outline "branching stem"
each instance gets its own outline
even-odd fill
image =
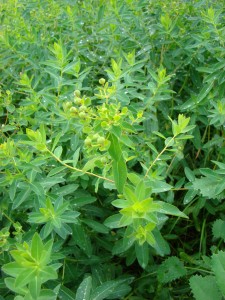
[[[79,169],[75,167],[73,167],[65,163],[52,152],[46,147],[46,151],[56,160],[62,165],[74,171],[75,171],[85,174],[96,177],[100,179],[102,179],[106,181],[114,183],[114,181],[110,179],[96,174],[91,172],[85,171],[84,171],[81,169]]]

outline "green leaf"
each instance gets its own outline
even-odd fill
[[[109,137],[109,139],[111,143],[109,148],[108,151],[110,155],[113,159],[115,161],[119,161],[121,156],[122,156],[122,153],[120,145],[117,137],[113,134],[112,133]]]
[[[117,288],[120,284],[120,282],[115,280],[114,282],[113,280],[111,281],[105,282],[101,284],[102,285],[98,287],[93,291],[92,295],[91,300],[103,300],[110,296]]]
[[[149,185],[152,189],[152,193],[158,193],[165,192],[172,189],[172,186],[169,184],[163,181],[157,180],[149,182]]]
[[[223,176],[215,173],[214,175],[216,175],[214,177],[207,175],[209,176],[198,179],[194,179],[196,180],[193,182],[193,187],[195,190],[199,190],[203,197],[215,199],[221,193],[225,190],[225,182]]]
[[[119,208],[126,208],[128,205],[127,201],[126,201],[123,199],[119,199],[112,201],[112,203],[111,204],[116,207]]]
[[[109,231],[109,229],[104,225],[96,221],[89,219],[82,219],[82,222],[89,226],[91,228],[96,232],[103,233],[103,234],[107,234]]]
[[[110,216],[104,221],[104,225],[112,229],[114,228],[118,228],[121,227],[120,223],[122,216],[121,214],[115,214]]]
[[[75,152],[73,156],[73,167],[75,168],[77,164],[79,158],[80,152],[80,148],[78,148]]]
[[[53,152],[59,141],[62,135],[62,133],[58,133],[54,140],[52,147],[51,152]]]
[[[214,83],[214,81],[212,81],[209,83],[207,82],[203,88],[202,88],[197,97],[197,103],[200,103],[209,93],[213,87]]]
[[[40,125],[40,129],[41,139],[42,137],[41,141],[44,145],[46,142],[46,133],[44,124],[43,123]]]
[[[36,276],[32,279],[34,280],[31,280],[29,284],[29,288],[31,295],[34,299],[37,299],[40,293],[41,287],[41,278],[38,276]]]
[[[184,205],[186,205],[197,195],[197,191],[192,189],[191,189],[189,190],[188,190],[184,197],[183,202]]]
[[[135,195],[137,196],[138,201],[140,201],[146,198],[146,196],[149,196],[144,194],[146,194],[146,190],[145,185],[143,180],[141,180],[136,187],[135,191]]]
[[[78,189],[79,185],[77,184],[67,184],[69,185],[61,186],[55,189],[55,192],[57,195],[64,196],[71,194],[73,194],[75,190],[76,191]]]
[[[92,278],[93,277],[89,276],[83,280],[79,286],[77,290],[76,296],[75,300],[87,300],[91,299],[90,296],[91,296],[92,282]]]
[[[64,300],[74,300],[76,296],[75,295],[71,290],[66,287],[62,285],[61,285],[58,296],[60,296],[58,297]]]
[[[124,237],[124,238],[117,241],[116,242],[114,246],[113,245],[112,253],[113,255],[117,255],[126,251],[133,245],[135,241],[135,237],[130,237],[128,238]]]
[[[119,285],[114,292],[111,293],[110,298],[111,299],[124,299],[125,296],[129,294],[129,292],[133,289],[126,283]]]
[[[38,143],[42,143],[42,137],[40,131],[37,130],[37,131],[32,130],[28,128],[26,129],[26,133],[28,137],[28,138],[34,142]]]
[[[79,224],[74,224],[70,227],[72,227],[73,235],[74,242],[84,251],[87,256],[90,256],[92,253],[92,247],[91,242],[89,237],[85,231],[83,226]]]
[[[135,245],[135,251],[138,262],[140,266],[144,269],[147,267],[149,260],[150,255],[149,250],[149,246],[146,242],[141,245],[140,246],[137,242]]]
[[[25,287],[16,287],[15,284],[15,278],[11,278],[7,277],[6,279],[5,277],[5,283],[8,288],[9,289],[14,292],[19,294],[26,295],[24,294],[28,293],[28,289]]]
[[[119,160],[113,161],[112,166],[112,170],[115,182],[116,187],[119,193],[123,193],[123,190],[126,182],[127,176],[127,168],[126,163],[122,156],[121,156]]]
[[[50,177],[62,172],[62,171],[66,169],[66,167],[62,166],[54,168],[48,173],[47,177]]]
[[[33,280],[36,274],[36,268],[34,267],[32,268],[24,269],[16,278],[15,283],[15,287],[19,288],[23,287],[27,284]]]
[[[61,155],[63,150],[62,146],[58,146],[54,151],[54,155],[58,158],[60,158]]]
[[[213,231],[213,236],[216,238],[222,238],[225,242],[225,221],[220,219],[217,219],[213,224],[212,233]]]
[[[11,262],[6,264],[2,267],[2,271],[11,276],[16,277],[23,269],[23,268],[19,263],[15,262]]]
[[[138,200],[131,186],[126,185],[124,189],[124,194],[126,198],[129,202],[134,204],[134,203],[138,202]]]
[[[44,248],[43,245],[42,241],[40,237],[37,233],[35,233],[32,239],[31,248],[31,254],[32,256],[37,262],[40,261],[42,254]]]
[[[192,171],[187,167],[185,167],[184,170],[186,176],[190,182],[193,182],[195,180],[195,176],[193,172],[194,171]]]
[[[164,283],[168,283],[173,281],[181,277],[186,275],[186,273],[187,273],[185,268],[183,262],[180,261],[179,258],[175,257],[176,256],[172,256],[168,258],[157,268],[157,275],[159,282]]]
[[[119,139],[119,141],[120,141],[125,145],[134,150],[135,150],[135,145],[131,139],[126,135],[121,135]]]
[[[44,187],[42,188],[48,189],[57,184],[60,183],[64,182],[65,180],[64,178],[58,175],[59,176],[55,175],[57,176],[48,177],[44,178],[38,182]]]
[[[75,198],[72,202],[72,204],[76,207],[81,207],[94,202],[96,201],[96,198],[91,196],[82,196],[78,198]]]
[[[42,289],[44,290],[41,290],[40,295],[38,298],[38,300],[56,300],[56,296],[57,297],[55,293],[54,292],[54,291],[46,289]],[[62,299],[65,300],[67,299]]]
[[[162,256],[169,255],[170,253],[170,248],[168,243],[163,237],[159,230],[156,227],[153,231],[153,234],[155,238],[155,244],[152,245],[155,249],[158,254]]]
[[[218,286],[224,297],[225,297],[225,286],[224,282],[225,274],[225,253],[224,251],[220,251],[216,254],[213,254],[212,259],[212,270],[213,270],[215,274],[216,282]],[[216,299],[215,296],[214,299]]]
[[[127,174],[129,181],[130,179],[131,183],[133,183],[134,186],[138,185],[138,183],[139,183],[141,179],[137,174],[133,173],[128,173],[128,176]]]
[[[188,218],[188,216],[187,216],[176,207],[173,205],[165,202],[159,201],[157,201],[155,202],[161,205],[161,208],[157,211],[165,214],[167,214],[179,217]]]
[[[193,294],[196,300],[211,300],[213,299],[218,300],[222,300],[222,296],[219,290],[214,276],[206,276],[204,277],[197,275],[190,277],[190,286]]]
[[[57,279],[57,273],[53,267],[49,266],[44,266],[46,267],[42,267],[40,271],[39,270],[42,282],[45,282],[49,280]]]
[[[31,190],[29,186],[25,191],[21,191],[14,200],[13,203],[12,208],[13,210],[17,208],[25,201],[26,201],[29,196],[31,192]]]

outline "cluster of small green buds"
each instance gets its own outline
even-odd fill
[[[84,145],[91,150],[94,149],[98,148],[100,151],[104,151],[107,150],[110,145],[110,141],[109,141],[103,136],[97,133],[93,134],[95,135],[89,135],[84,141]]]
[[[91,103],[91,102],[90,98],[86,97],[85,96],[81,97],[81,93],[79,90],[75,90],[74,93],[74,102],[68,101],[63,104],[63,109],[65,113],[69,113],[70,118],[71,117],[75,117],[79,118],[83,122],[89,122],[89,120],[92,114],[92,110],[88,107]]]
[[[70,110],[70,109],[72,106],[73,105],[72,102],[68,101],[64,103],[63,104],[63,109],[65,112],[69,110]]]
[[[127,117],[128,109],[127,107],[120,108],[120,103],[118,104],[109,104],[103,103],[103,105],[99,106],[97,109],[97,117],[101,122],[101,127],[106,130],[108,130],[110,129],[112,125],[119,125],[122,120],[126,117]]]
[[[9,228],[5,227],[6,228],[2,228],[2,230],[0,232],[0,246],[1,250],[6,251],[7,251],[9,247],[8,240],[8,239],[10,235]]]

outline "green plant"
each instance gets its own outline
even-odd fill
[[[130,1],[101,0],[85,1],[62,1],[42,0],[35,2],[10,0],[1,2],[0,8],[2,24],[0,38],[1,55],[0,104],[0,259],[1,272],[0,285],[0,299],[43,299],[87,300],[114,299],[134,300],[155,299],[223,299],[224,247],[224,131],[224,1]]]
[[[57,278],[57,274],[56,270],[60,267],[60,264],[55,264],[49,265],[53,241],[51,240],[44,245],[39,235],[36,233],[32,239],[31,245],[28,245],[25,241],[22,245],[18,245],[17,250],[12,250],[10,253],[15,261],[7,264],[3,267],[3,270],[6,274],[12,276],[5,279],[6,286],[11,290],[20,295],[25,297],[17,296],[16,299],[55,299],[56,297],[54,292],[50,290],[41,289],[41,287],[46,281],[55,279]]]

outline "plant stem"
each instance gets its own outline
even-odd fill
[[[175,137],[174,135],[168,143],[163,149],[157,156],[151,164],[146,172],[145,177],[145,178],[147,177],[149,172],[155,164],[159,158],[167,149],[170,145],[171,141],[174,141]]]
[[[114,181],[108,178],[86,171],[81,170],[83,169],[79,169],[75,167],[73,167],[65,163],[52,152],[46,147],[46,151],[55,159],[61,164],[66,167],[74,171],[75,171],[85,174],[96,177],[100,179],[102,179],[106,181],[114,183]]]

